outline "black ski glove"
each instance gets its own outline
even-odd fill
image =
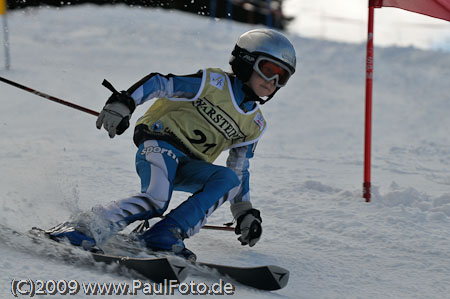
[[[110,89],[113,93],[109,98],[97,119],[96,125],[99,130],[103,126],[109,134],[110,138],[113,138],[116,134],[121,135],[129,126],[129,121],[132,113],[134,112],[136,105],[132,97],[125,91],[118,92],[108,81],[104,80],[103,85]]]
[[[233,215],[237,221],[235,232],[237,235],[241,235],[238,239],[243,246],[248,245],[252,247],[258,242],[262,234],[262,227],[261,225],[262,219],[260,215],[260,211],[252,208],[251,202],[241,202],[232,205],[231,210]]]

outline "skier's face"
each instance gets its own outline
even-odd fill
[[[275,91],[276,87],[275,83],[275,79],[268,81],[262,78],[259,74],[254,71],[253,72],[247,84],[250,86],[257,96],[262,97],[269,96]]]

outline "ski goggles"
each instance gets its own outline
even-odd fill
[[[261,77],[267,81],[275,80],[275,84],[277,87],[281,87],[285,86],[291,75],[291,71],[279,62],[273,59],[263,56],[259,56],[256,60],[254,64],[253,68]]]

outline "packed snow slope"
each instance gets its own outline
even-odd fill
[[[237,285],[236,298],[449,298],[450,265],[450,54],[406,48],[375,48],[373,140],[373,202],[366,204],[361,197],[363,165],[364,87],[365,45],[337,43],[289,35],[298,53],[298,68],[288,85],[280,90],[273,100],[262,107],[269,125],[251,163],[251,190],[253,205],[262,211],[264,233],[259,243],[253,248],[242,247],[232,232],[204,231],[185,242],[203,261],[245,266],[267,264],[274,264],[290,269],[291,277],[288,286],[278,292],[264,293]],[[252,27],[223,21],[214,21],[184,13],[113,6],[78,6],[64,9],[45,8],[11,12],[8,16],[12,64],[12,70],[0,69],[0,75],[50,94],[99,111],[108,97],[110,92],[100,84],[105,77],[119,89],[124,89],[151,72],[189,74],[205,67],[228,68],[229,55],[239,35]],[[113,139],[95,128],[95,117],[57,104],[2,83],[0,87],[0,225],[24,232],[34,226],[51,227],[94,205],[126,197],[139,191],[139,180],[134,169],[135,147],[132,142],[132,129]],[[34,254],[38,248],[29,248],[9,234],[0,233],[0,264],[1,298],[9,298],[11,279],[76,280],[80,282],[131,282],[134,276],[106,273],[101,266],[90,268],[66,264],[58,260]],[[227,203],[208,219],[210,224],[220,224],[232,220]],[[189,194],[175,193],[170,209],[182,202]],[[147,110],[147,105],[138,107],[132,118],[132,123]],[[205,281],[202,277],[189,277],[188,280]],[[225,153],[217,163],[224,164]]]

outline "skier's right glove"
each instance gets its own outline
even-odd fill
[[[237,221],[235,229],[235,233],[238,235],[242,235],[238,239],[243,246],[248,245],[252,247],[258,242],[262,234],[262,228],[261,224],[262,220],[260,215],[260,211],[252,208],[251,202],[241,202],[231,205],[231,210],[233,215]]]
[[[103,126],[109,134],[110,138],[113,138],[116,134],[121,135],[129,126],[129,122],[131,115],[134,111],[136,107],[136,105],[132,97],[125,91],[118,92],[109,82],[105,80],[102,85],[104,85],[113,92],[106,103],[97,119],[96,125],[99,130]]]

